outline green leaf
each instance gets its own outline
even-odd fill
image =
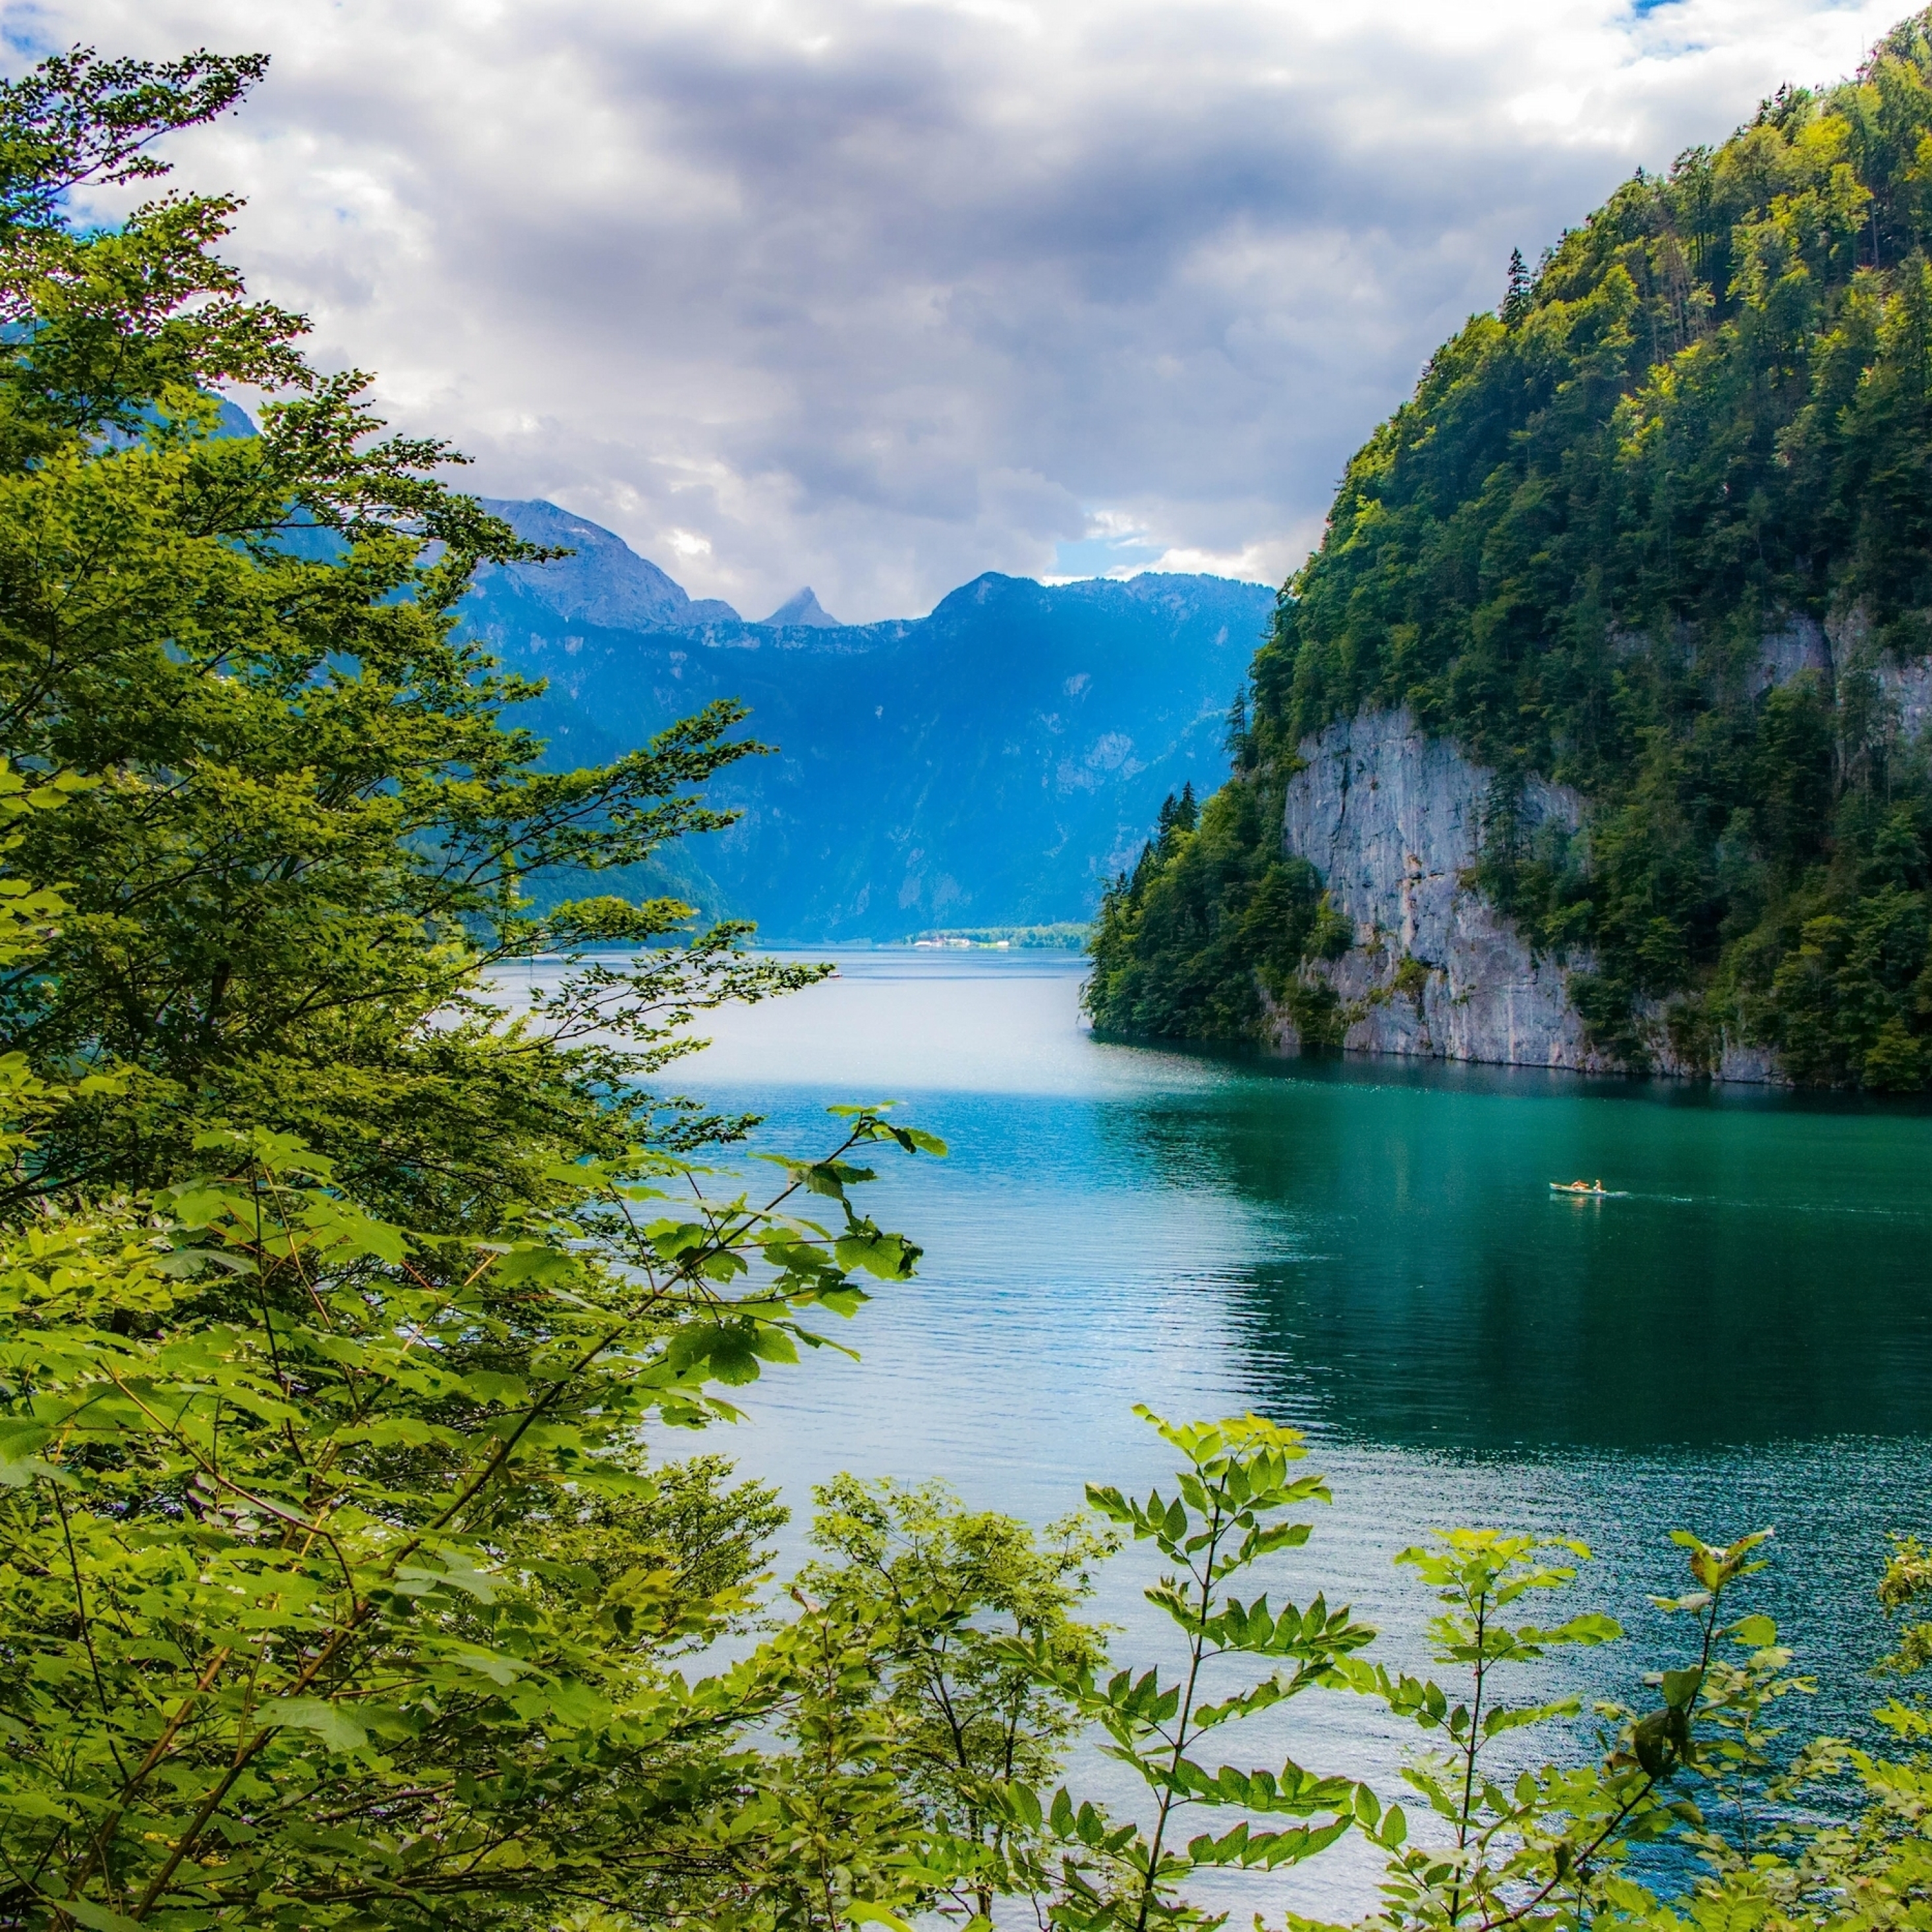
[[[1048,1810],[1048,1822],[1055,1836],[1063,1840],[1072,1839],[1075,1833],[1076,1815],[1069,1791],[1063,1786],[1057,1790]]]
[[[579,1264],[573,1256],[545,1246],[520,1244],[500,1256],[494,1268],[499,1280],[506,1285],[524,1283],[554,1284],[568,1280],[577,1274]]]
[[[365,1748],[368,1741],[366,1730],[346,1712],[327,1700],[312,1697],[298,1697],[279,1700],[262,1707],[263,1721],[316,1733],[329,1750],[347,1752]]]
[[[1540,1640],[1546,1643],[1568,1643],[1591,1645],[1620,1640],[1624,1634],[1621,1623],[1601,1613],[1586,1612],[1577,1616],[1559,1626],[1539,1632]]]
[[[1571,1697],[1538,1706],[1516,1707],[1494,1706],[1484,1714],[1481,1730],[1486,1740],[1514,1730],[1537,1725],[1558,1717],[1574,1715],[1580,1707],[1579,1700]]]
[[[1666,1705],[1676,1709],[1688,1709],[1694,1701],[1703,1681],[1704,1672],[1701,1667],[1694,1666],[1664,1672],[1661,1680],[1662,1693]]]
[[[76,1477],[70,1472],[37,1457],[19,1459],[0,1459],[0,1487],[20,1489],[29,1486],[35,1480],[44,1479],[73,1490],[81,1486]]]
[[[146,1932],[140,1922],[87,1899],[79,1897],[46,1900],[50,1907],[64,1913],[92,1932]]]

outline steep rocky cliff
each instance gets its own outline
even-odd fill
[[[1426,736],[1406,710],[1364,712],[1303,742],[1304,768],[1288,783],[1282,830],[1286,849],[1317,868],[1333,906],[1354,924],[1356,943],[1337,960],[1310,962],[1304,976],[1332,986],[1342,1002],[1345,1047],[1358,1052],[1592,1072],[1619,1072],[1620,1064],[1592,1047],[1569,990],[1570,973],[1593,970],[1594,960],[1581,951],[1564,960],[1534,951],[1474,883],[1494,776],[1444,740]],[[1656,1013],[1649,1041],[1654,1070],[1669,1074],[1714,1072],[1720,1079],[1760,1083],[1780,1077],[1768,1052],[1724,1042],[1715,1067],[1684,1066]],[[1583,826],[1583,801],[1575,791],[1532,778],[1516,808],[1521,836],[1571,838]],[[1279,1006],[1270,1015],[1274,1040],[1284,1052],[1302,1045],[1294,1023]],[[1801,667],[1776,665],[1773,677]]]
[[[1570,991],[1570,974],[1596,970],[1594,955],[1578,948],[1562,958],[1534,948],[1474,883],[1495,776],[1444,740],[1428,738],[1406,708],[1365,712],[1301,742],[1303,768],[1288,784],[1282,826],[1284,850],[1317,868],[1334,907],[1354,925],[1357,943],[1338,960],[1311,962],[1303,977],[1332,986],[1342,1004],[1345,1046],[1353,1051],[1595,1072],[1622,1072],[1625,1064],[1592,1045]],[[1752,699],[1808,673],[1840,705],[1856,679],[1869,678],[1887,715],[1884,729],[1900,746],[1917,744],[1932,718],[1932,658],[1898,659],[1879,649],[1864,611],[1858,608],[1835,622],[1793,615],[1768,632],[1744,678]],[[1650,1002],[1637,1013],[1651,1071],[1748,1083],[1781,1082],[1784,1078],[1771,1050],[1720,1037],[1713,1057],[1688,1063],[1673,1042],[1664,1008]],[[1583,832],[1586,802],[1576,791],[1532,778],[1517,807],[1517,833],[1526,840],[1573,839]],[[1299,1049],[1299,1030],[1279,1006],[1269,1016],[1274,1037],[1284,1050]]]
[[[1282,829],[1286,850],[1316,867],[1333,905],[1354,925],[1356,944],[1338,960],[1310,964],[1306,972],[1334,986],[1348,1019],[1344,1044],[1358,1051],[1580,1069],[1599,1067],[1567,992],[1565,969],[1552,958],[1538,958],[1473,884],[1492,776],[1442,740],[1426,737],[1406,710],[1370,712],[1332,726],[1301,746],[1305,768],[1288,783]],[[1526,820],[1574,832],[1582,824],[1581,801],[1573,793],[1536,782],[1523,802]],[[1298,1049],[1300,1036],[1284,1014],[1276,1036],[1285,1049]]]

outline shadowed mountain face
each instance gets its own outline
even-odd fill
[[[839,626],[804,591],[766,624],[748,624],[718,602],[698,602],[613,535],[546,503],[495,502],[488,506],[530,538],[576,550],[560,563],[487,569],[471,595],[467,621],[509,668],[550,683],[520,719],[550,741],[552,763],[575,765],[613,756],[716,697],[740,697],[752,708],[748,731],[776,751],[725,773],[712,796],[744,813],[740,824],[676,854],[676,886],[710,910],[752,916],[772,940],[895,939],[926,927],[1046,922],[1090,916],[1104,879],[1133,860],[1165,795],[1190,779],[1202,791],[1220,781],[1226,711],[1274,602],[1266,587],[1208,577],[1154,574],[1050,586],[989,573],[950,595],[926,619],[864,626]]]

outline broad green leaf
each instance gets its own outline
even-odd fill
[[[82,1897],[64,1897],[46,1902],[92,1932],[143,1932],[139,1922]]]
[[[303,1696],[279,1700],[262,1708],[262,1721],[314,1732],[331,1750],[346,1751],[360,1750],[368,1744],[368,1733],[354,1718],[338,1705],[324,1699]]]

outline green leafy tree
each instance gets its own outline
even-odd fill
[[[700,1842],[709,1854],[710,1870],[664,1916],[664,1924],[724,1932],[842,1932],[866,1924],[910,1932],[908,1919],[940,1897],[958,1868],[928,1828],[919,1805],[898,1772],[880,1634],[856,1602],[808,1607],[762,1647],[747,1678],[761,1696],[777,1748],[749,1760],[740,1780],[719,1791],[704,1818]]]
[[[1013,1786],[1040,1787],[1054,1774],[1082,1718],[1066,1682],[1091,1677],[1106,1658],[1102,1633],[1072,1615],[1093,1588],[1092,1567],[1117,1544],[1077,1516],[1051,1524],[1039,1534],[999,1512],[968,1510],[944,1484],[907,1485],[842,1477],[817,1490],[813,1542],[826,1554],[798,1577],[794,1591],[811,1606],[810,1616],[862,1633],[873,1664],[862,1708],[930,1846],[928,1864],[944,1878],[933,1888],[974,1924],[990,1925],[996,1895],[1026,1890],[1042,1842],[1039,1823],[1013,1801]]]
[[[1180,828],[1170,813],[1158,843],[1149,842],[1133,871],[1107,886],[1090,949],[1095,964],[1082,998],[1100,1033],[1123,1036],[1232,1037],[1256,1030],[1269,1003],[1285,1006],[1312,1033],[1324,1030],[1318,993],[1299,976],[1305,962],[1322,956],[1340,920],[1326,905],[1316,868],[1271,848],[1265,826],[1280,824],[1280,791],[1259,783],[1226,786],[1206,801],[1195,824]]]
[[[1666,1900],[1628,1881],[1606,1888],[1605,1921],[1652,1932],[1680,1932],[1712,1925],[1805,1928],[1805,1932],[1896,1932],[1922,1924],[1932,1904],[1932,1754],[1927,1748],[1932,1727],[1923,1695],[1909,1690],[1884,1702],[1874,1714],[1902,1756],[1816,1738],[1786,1756],[1768,1780],[1758,1770],[1771,1752],[1774,1729],[1766,1720],[1774,1694],[1806,1687],[1778,1670],[1788,1654],[1777,1651],[1732,1671],[1732,1684],[1744,1689],[1726,1766],[1728,1828],[1705,1829],[1695,1836],[1705,1872],[1695,1884]],[[1925,1594],[1932,1576],[1918,1540],[1898,1537],[1879,1586],[1878,1596],[1891,1614],[1906,1612]],[[1806,1785],[1847,1768],[1854,1772],[1866,1802],[1862,1814],[1840,1822],[1810,1798]],[[1923,1623],[1906,1623],[1897,1652],[1880,1665],[1881,1672],[1909,1681],[1925,1667],[1928,1635]]]
[[[1514,1620],[1530,1594],[1567,1589],[1589,1552],[1579,1542],[1459,1529],[1402,1553],[1443,1604],[1429,1632],[1435,1658],[1461,1673],[1448,1688],[1350,1658],[1338,1672],[1354,1690],[1376,1696],[1438,1744],[1403,1768],[1403,1776],[1426,1803],[1429,1821],[1413,1834],[1401,1808],[1362,1807],[1364,1831],[1388,1854],[1380,1927],[1514,1928],[1560,1932],[1657,1910],[1655,1898],[1626,1874],[1632,1849],[1672,1838],[1722,1870],[1747,1868],[1790,1827],[1798,1787],[1836,1768],[1842,1748],[1823,1738],[1781,1759],[1769,1714],[1782,1699],[1813,1686],[1796,1675],[1768,1616],[1731,1614],[1738,1586],[1762,1568],[1762,1532],[1719,1548],[1681,1531],[1694,1588],[1652,1604],[1695,1624],[1692,1658],[1646,1676],[1660,1700],[1644,1711],[1609,1702],[1594,1707],[1603,1749],[1595,1762],[1538,1763],[1532,1754],[1540,1735],[1580,1712],[1575,1696],[1525,1702],[1508,1694],[1509,1680],[1545,1664],[1553,1652],[1618,1640],[1622,1628],[1603,1613],[1586,1611],[1551,1625]]]
[[[1221,1921],[1190,1902],[1183,1888],[1193,1874],[1220,1868],[1282,1868],[1312,1857],[1352,1830],[1358,1793],[1352,1780],[1318,1776],[1289,1760],[1278,1769],[1207,1766],[1198,1755],[1221,1730],[1334,1679],[1339,1662],[1372,1640],[1374,1632],[1317,1594],[1305,1607],[1271,1608],[1265,1593],[1245,1603],[1228,1586],[1271,1556],[1306,1544],[1312,1526],[1289,1514],[1330,1496],[1324,1478],[1292,1473],[1306,1452],[1299,1434],[1252,1415],[1214,1423],[1172,1425],[1139,1409],[1184,1459],[1174,1496],[1131,1499],[1112,1487],[1089,1485],[1088,1503],[1106,1520],[1152,1545],[1174,1568],[1145,1594],[1177,1628],[1184,1648],[1180,1671],[1065,1672],[1037,1646],[1015,1648],[1048,1682],[1065,1688],[1106,1738],[1105,1750],[1143,1780],[1149,1809],[1145,1820],[1115,1823],[1101,1805],[1059,1790],[1043,1816],[1057,1845],[1051,1918],[1070,1932],[1214,1925]],[[1224,1808],[1245,1814],[1229,1828],[1184,1837],[1191,1814]],[[1246,1660],[1271,1669],[1260,1681],[1229,1684],[1222,1666]]]
[[[1562,1652],[1619,1640],[1620,1625],[1596,1610],[1526,1622],[1528,1604],[1570,1588],[1589,1552],[1578,1542],[1471,1528],[1442,1532],[1396,1558],[1431,1588],[1441,1607],[1426,1632],[1435,1658],[1457,1673],[1443,1682],[1393,1672],[1364,1653],[1376,1634],[1316,1598],[1305,1612],[1216,1597],[1220,1580],[1310,1534],[1280,1514],[1328,1493],[1319,1478],[1290,1478],[1288,1466],[1302,1451],[1295,1433],[1252,1418],[1160,1429],[1187,1456],[1177,1497],[1137,1502],[1095,1486],[1088,1498],[1102,1514],[1154,1541],[1177,1568],[1148,1594],[1179,1627],[1186,1648],[1178,1678],[1155,1671],[1075,1679],[1036,1658],[1042,1680],[1077,1690],[1111,1754],[1136,1771],[1149,1793],[1145,1816],[1124,1822],[1063,1789],[1048,1808],[1019,1784],[1009,1801],[1058,1841],[1035,1866],[1033,1905],[1045,1922],[1064,1928],[1220,1925],[1226,1919],[1190,1895],[1190,1882],[1219,1868],[1291,1868],[1356,1832],[1384,1856],[1382,1906],[1358,1932],[1516,1928],[1569,1932],[1592,1924],[1642,1924],[1654,1932],[1764,1922],[1744,1903],[1842,1898],[1871,1875],[1874,1856],[1924,1857],[1923,1766],[1877,1765],[1827,1737],[1791,1747],[1774,1715],[1786,1699],[1810,1691],[1768,1616],[1738,1610],[1739,1586],[1763,1568],[1764,1531],[1720,1548],[1679,1531],[1693,1588],[1651,1604],[1693,1625],[1687,1658],[1644,1677],[1653,1694],[1639,1706],[1598,1702],[1579,1738],[1580,1699],[1521,1693]],[[1317,1687],[1372,1696],[1428,1741],[1401,1773],[1424,1804],[1420,1825],[1366,1784],[1314,1776],[1291,1761],[1279,1772],[1207,1768],[1198,1754],[1205,1734]],[[1862,1766],[1893,1808],[1856,1840],[1805,1815],[1806,1788],[1850,1762]],[[1688,1922],[1629,1874],[1629,1853],[1667,1838],[1695,1852],[1708,1869]],[[1901,1606],[1932,1588],[1932,1567],[1916,1543],[1901,1541],[1886,1580],[1887,1602]],[[1223,1659],[1280,1660],[1273,1676],[1217,1698],[1205,1676]],[[1232,1829],[1181,1837],[1190,1807],[1229,1808],[1243,1816]],[[1915,1669],[1929,1642],[1919,1626],[1907,1630],[1899,1664]],[[1892,1709],[1886,1720],[1916,1738],[1923,1718]],[[1290,1911],[1289,1932],[1337,1932]],[[1553,1732],[1562,1739],[1555,1759],[1536,1755]]]
[[[1396,1561],[1414,1569],[1443,1605],[1429,1632],[1436,1660],[1464,1670],[1468,1688],[1458,1696],[1427,1680],[1390,1679],[1386,1670],[1352,1659],[1344,1673],[1355,1688],[1379,1695],[1396,1714],[1444,1738],[1443,1748],[1405,1768],[1404,1776],[1448,1831],[1449,1844],[1408,1845],[1406,1816],[1394,1806],[1371,1830],[1394,1852],[1384,1892],[1392,1919],[1455,1926],[1467,1918],[1485,1924],[1508,1912],[1506,1891],[1539,1853],[1534,1824],[1546,1797],[1546,1786],[1532,1776],[1507,1791],[1492,1767],[1498,1740],[1523,1727],[1577,1712],[1576,1699],[1526,1704],[1508,1702],[1497,1680],[1512,1667],[1540,1664],[1553,1648],[1605,1642],[1622,1634],[1616,1622],[1587,1612],[1552,1626],[1511,1623],[1506,1613],[1532,1592],[1555,1592],[1574,1581],[1585,1546],[1483,1530],[1457,1530],[1402,1552]]]
[[[158,176],[147,143],[225,111],[264,69],[259,58],[104,62],[77,51],[0,88],[0,745],[1,1137],[7,1154],[0,1320],[0,1924],[86,1928],[710,1923],[770,1865],[736,1822],[768,1814],[788,1772],[753,1737],[798,1702],[807,1631],[782,1636],[725,1674],[687,1682],[676,1662],[746,1624],[778,1506],[716,1457],[653,1459],[662,1431],[731,1414],[718,1391],[828,1341],[814,1322],[910,1271],[917,1251],[853,1208],[861,1148],[941,1149],[874,1110],[848,1109],[829,1156],[790,1161],[764,1202],[667,1150],[734,1126],[661,1113],[634,1085],[686,1049],[694,1012],[816,976],[742,958],[730,926],[629,958],[592,952],[514,1014],[489,978],[506,958],[685,938],[686,908],[592,898],[532,916],[524,878],[636,863],[666,838],[718,824],[694,788],[747,751],[722,704],[603,770],[550,774],[500,712],[533,688],[502,679],[456,629],[456,604],[477,562],[538,556],[436,478],[442,445],[380,436],[358,374],[322,377],[298,354],[301,319],[254,302],[215,254],[232,201],[170,196],[104,229],[73,225],[70,190]],[[260,436],[223,436],[218,393],[241,384],[269,395]]]
[[[489,1226],[510,1201],[540,1197],[556,1160],[585,1150],[614,1156],[650,1125],[653,1103],[634,1086],[686,1047],[680,1023],[722,999],[761,997],[814,976],[740,954],[742,926],[692,937],[688,908],[593,898],[533,916],[521,882],[550,868],[588,873],[639,862],[666,840],[723,823],[693,789],[754,746],[728,736],[742,712],[720,704],[608,767],[564,773],[539,770],[540,744],[501,716],[536,687],[502,676],[458,629],[458,604],[478,563],[540,556],[436,476],[456,455],[440,442],[382,436],[359,372],[324,376],[301,356],[302,318],[251,298],[216,251],[237,204],[226,196],[166,196],[106,228],[74,224],[70,190],[159,176],[149,142],[227,110],[264,70],[260,57],[103,62],[83,50],[0,86],[0,752],[55,782],[85,780],[67,810],[21,821],[14,860],[29,892],[60,886],[66,910],[42,956],[0,974],[0,1040],[70,1094],[2,1205],[19,1216],[47,1192],[160,1185],[186,1171],[195,1126],[212,1118],[298,1132],[374,1204],[424,1226]],[[488,976],[514,957],[642,947],[634,965],[607,952],[584,960],[530,1011],[507,1019]],[[268,396],[260,436],[221,435],[214,396],[238,385]],[[111,1106],[74,1080],[112,1067],[123,1079]]]
[[[1505,325],[1520,322],[1528,314],[1532,303],[1533,281],[1520,248],[1512,248],[1507,278],[1505,298],[1498,312]]]
[[[776,1749],[762,1761],[748,1802],[736,1794],[712,1814],[710,1828],[741,1876],[730,1888],[708,1892],[692,1922],[746,1932],[830,1932],[934,1912],[974,1932],[989,1932],[998,1898],[1037,1890],[1042,1826],[1031,1785],[1053,1772],[1078,1724],[1070,1696],[1037,1667],[1043,1658],[1062,1672],[1088,1669],[1102,1653],[1098,1634],[1070,1615],[1091,1587],[1086,1567],[1110,1544],[1076,1518],[1040,1535],[1002,1514],[966,1510],[944,1486],[863,1483],[847,1475],[819,1490],[813,1540],[828,1554],[807,1567],[790,1588],[797,1612],[758,1654],[758,1675],[774,1694],[769,1726]]]
[[[718,1392],[826,1340],[812,1319],[862,1304],[861,1275],[901,1279],[917,1252],[850,1206],[854,1150],[876,1144],[938,1150],[931,1138],[856,1109],[828,1159],[784,1164],[778,1192],[759,1204],[663,1154],[574,1166],[552,1178],[570,1209],[524,1208],[490,1239],[411,1234],[370,1216],[337,1186],[327,1162],[282,1136],[209,1133],[202,1149],[227,1164],[138,1208],[32,1223],[0,1256],[0,1924],[524,1925],[574,1899],[645,1917],[678,1911],[691,1884],[728,1890],[746,1860],[706,1822],[712,1808],[755,1816],[761,1778],[744,1729],[788,1694],[782,1659],[688,1684],[667,1661],[744,1615],[770,1495],[724,1492],[718,1464],[654,1472],[645,1431],[732,1413]],[[814,1194],[839,1214],[829,1226],[793,1211]]]

